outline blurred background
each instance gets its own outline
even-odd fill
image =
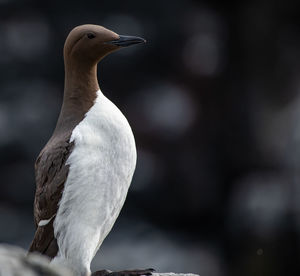
[[[120,34],[141,36],[147,39],[147,45],[124,49],[105,58],[99,66],[99,81],[102,92],[119,106],[128,119],[135,134],[138,151],[138,165],[126,203],[116,224],[93,261],[92,270],[106,268],[114,270],[153,267],[162,272],[195,272],[202,276],[299,275],[300,223],[300,12],[296,1],[220,1],[165,0],[141,1],[72,1],[0,0],[0,241],[28,248],[34,232],[32,209],[35,187],[33,164],[39,152],[49,139],[55,126],[62,100],[64,76],[62,49],[67,34],[74,26],[86,23],[100,24]]]

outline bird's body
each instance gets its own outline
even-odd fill
[[[119,109],[98,90],[98,95],[94,104],[85,117],[73,130],[70,141],[75,145],[66,163],[69,167],[69,173],[67,178],[57,214],[54,223],[54,233],[57,238],[59,250],[58,254],[53,261],[64,262],[64,256],[68,256],[68,259],[72,260],[72,266],[79,265],[85,269],[89,268],[90,263],[104,239],[111,229],[122,207],[134,172],[136,161],[136,151],[134,138],[130,127],[126,119]]]
[[[108,53],[119,48],[115,41],[122,40],[120,36],[102,27],[93,25],[84,25],[74,29],[70,34],[65,44],[64,53],[66,70],[64,100],[56,128],[51,138],[39,155],[37,159],[35,167],[37,187],[34,208],[34,212],[37,229],[29,251],[37,251],[52,258],[54,263],[62,263],[72,268],[76,275],[81,276],[90,275],[90,264],[99,247],[111,229],[124,203],[129,186],[134,172],[136,161],[136,149],[133,133],[125,117],[117,107],[103,95],[99,88],[97,78],[97,62]],[[103,46],[98,50],[95,45],[96,42]],[[89,51],[95,49],[96,54]]]

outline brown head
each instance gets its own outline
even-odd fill
[[[141,43],[145,43],[145,40],[141,38],[132,36],[125,36],[119,35],[114,32],[107,29],[101,26],[95,25],[87,24],[85,25],[77,26],[70,32],[66,40],[64,47],[64,58],[66,64],[70,63],[74,64],[80,63],[81,66],[87,65],[92,66],[96,64],[105,56],[109,53],[114,51],[120,48],[125,47],[132,45]]]
[[[132,36],[122,36],[101,26],[88,24],[75,27],[69,34],[66,40],[64,47],[65,75],[64,99],[60,115],[55,132],[71,134],[65,130],[70,130],[81,121],[83,117],[93,104],[96,97],[96,93],[99,89],[97,77],[97,63],[105,56],[110,53],[123,47],[141,43],[146,43],[144,39]]]

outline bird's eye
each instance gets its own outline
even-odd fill
[[[88,33],[87,36],[89,39],[92,39],[96,37],[93,33]]]

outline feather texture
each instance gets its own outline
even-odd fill
[[[70,168],[54,223],[54,234],[57,240],[59,251],[53,262],[59,262],[70,266],[77,271],[78,275],[88,275],[90,271],[90,264],[99,247],[111,229],[123,206],[136,164],[136,148],[133,133],[126,119],[119,109],[99,91],[94,104],[85,117],[74,129],[69,142],[75,145],[66,163]]]

